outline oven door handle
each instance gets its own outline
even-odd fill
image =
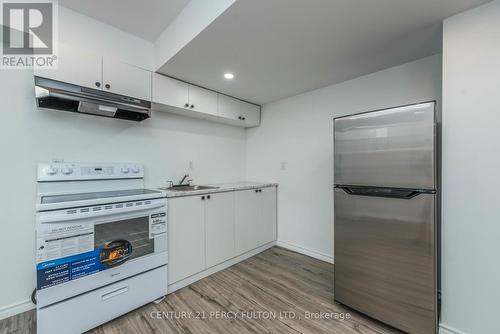
[[[71,209],[61,210],[49,212],[44,212],[38,216],[38,223],[51,223],[64,222],[100,217],[104,217],[123,214],[124,213],[133,213],[145,211],[150,211],[157,208],[166,207],[166,202],[162,200],[163,201],[153,202],[150,204],[144,204],[140,206],[126,207],[121,208],[117,209],[115,208],[106,210],[101,208],[99,211],[94,211],[90,210],[87,212],[81,212],[80,209]],[[75,213],[67,213],[69,212],[73,212],[76,211]]]

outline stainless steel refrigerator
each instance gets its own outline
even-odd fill
[[[435,101],[342,117],[334,119],[334,231],[334,288],[335,300],[394,327],[413,334],[431,334],[437,332],[438,302],[438,211],[439,207],[438,180],[438,140]]]

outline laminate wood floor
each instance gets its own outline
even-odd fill
[[[389,334],[402,333],[332,301],[333,300],[333,265],[278,247],[274,247],[266,251],[171,294],[162,302],[158,304],[151,303],[94,329],[88,334],[148,334],[169,333],[196,334],[219,333],[223,334],[268,333]],[[30,311],[19,315],[0,321],[0,333],[35,334],[35,311]],[[333,317],[330,319],[312,319],[321,315]]]

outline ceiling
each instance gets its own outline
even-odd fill
[[[100,21],[147,40],[154,42],[161,33],[183,9],[190,0],[59,0],[58,4]]]
[[[437,53],[441,52],[441,23],[442,19],[489,1],[482,0],[282,0],[237,0],[234,4],[158,70],[165,74],[253,102],[263,104],[296,94],[343,81]],[[227,71],[233,72],[236,77],[231,81],[223,80],[223,73]],[[64,4],[68,0],[59,0]],[[95,0],[89,3],[103,2]]]

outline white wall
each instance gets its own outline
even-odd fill
[[[495,1],[445,20],[443,42],[443,196],[442,313],[443,328],[458,329],[461,333],[476,334],[500,333],[500,322],[498,317],[500,294],[500,216],[499,212],[500,190],[500,1]]]
[[[2,117],[0,124],[0,149],[1,155],[0,182],[3,190],[0,195],[0,319],[30,307],[29,297],[35,285],[34,242],[35,175],[37,162],[63,158],[67,161],[135,161],[145,163],[146,185],[152,187],[164,185],[164,180],[179,179],[187,171],[189,161],[193,161],[194,169],[189,171],[196,183],[230,182],[243,180],[245,175],[245,129],[157,112],[152,118],[140,123],[53,111],[39,110],[35,107],[33,79],[33,72],[25,70],[2,70],[0,74],[0,96]],[[60,7],[60,30],[62,42],[78,44],[78,48],[87,47],[94,52],[113,56],[146,68],[153,65],[153,54],[148,42],[140,40],[116,29]]]
[[[113,57],[125,62],[150,70],[154,69],[154,45],[150,42],[132,35],[106,24],[61,6],[58,6],[58,23],[59,43],[70,45],[74,48],[101,55]]]
[[[286,245],[327,260],[333,259],[333,118],[338,116],[430,100],[440,100],[441,88],[441,55],[436,55],[352,80],[281,100],[264,106],[262,116],[262,125],[247,132],[247,179],[275,181],[279,183],[278,210],[278,239]]]

